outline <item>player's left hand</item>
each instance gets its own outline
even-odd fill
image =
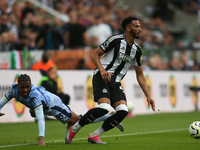
[[[1,113],[0,111],[0,116],[6,115],[4,114],[6,113]]]
[[[38,145],[46,145],[44,141],[44,137],[41,136],[40,135],[39,140],[37,144]]]
[[[147,97],[148,107],[152,106],[151,107],[154,112],[155,110],[155,101],[152,99]]]

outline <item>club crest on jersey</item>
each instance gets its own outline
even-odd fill
[[[118,59],[122,60],[122,61],[131,63],[133,60],[133,58],[132,57],[122,53],[119,53],[118,55]]]
[[[131,50],[131,57],[135,57],[136,53],[137,50],[133,48]]]
[[[107,93],[107,89],[104,88],[102,91],[102,93]]]
[[[135,57],[136,52],[133,50],[131,52],[131,56],[134,57]]]

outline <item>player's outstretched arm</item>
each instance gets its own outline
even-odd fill
[[[147,87],[146,80],[146,79],[143,73],[142,66],[137,66],[139,67],[135,66],[135,70],[137,78],[137,80],[139,84],[147,98],[148,107],[149,106],[151,106],[152,110],[155,111],[155,102],[151,97]]]
[[[1,108],[8,102],[3,96],[0,100],[0,110],[1,112]],[[0,112],[0,116],[6,115],[5,114],[5,113]]]
[[[46,145],[44,141],[45,129],[45,122],[43,110],[43,107],[42,106],[40,107],[35,110],[35,114],[37,118],[38,122],[39,136],[39,140],[37,145]]]

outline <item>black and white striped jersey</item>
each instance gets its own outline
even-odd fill
[[[142,52],[140,47],[134,40],[134,44],[131,46],[128,44],[125,38],[125,34],[118,34],[120,35],[115,35],[108,38],[105,42],[100,45],[100,47],[105,53],[100,60],[101,63],[105,70],[109,72],[114,74],[114,76],[112,76],[111,81],[118,82],[120,82],[126,74],[128,70],[131,63],[133,63],[134,66],[141,66],[142,60]],[[98,70],[97,68],[94,73],[95,75]]]

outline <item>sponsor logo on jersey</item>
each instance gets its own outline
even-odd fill
[[[125,62],[131,63],[133,60],[133,58],[132,57],[122,53],[118,53],[118,59],[119,59]]]

